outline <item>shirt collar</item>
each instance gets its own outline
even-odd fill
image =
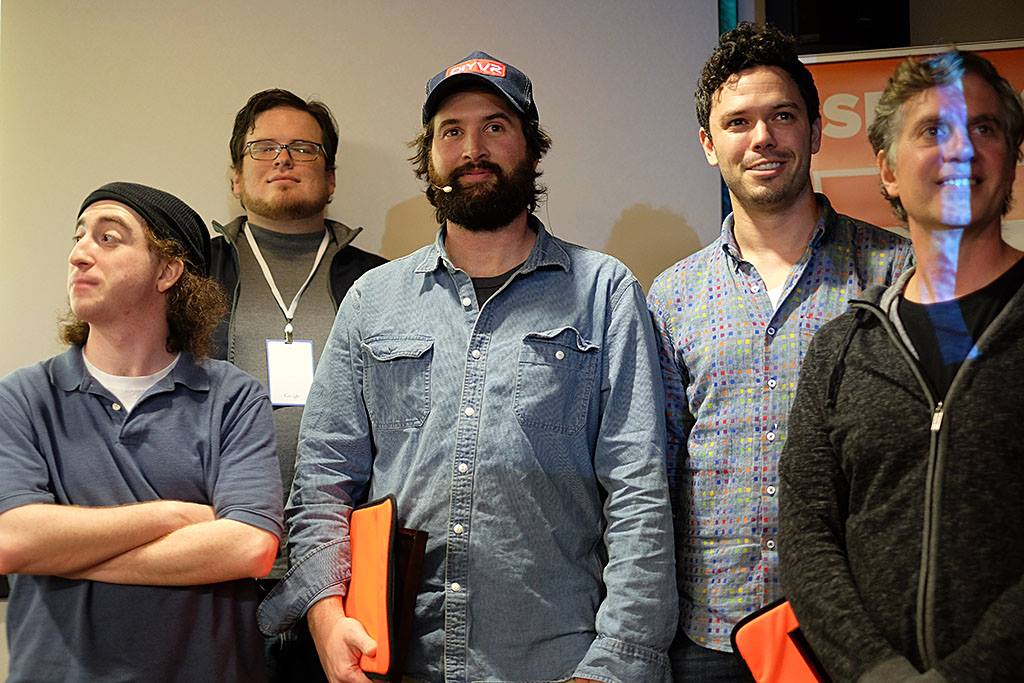
[[[528,218],[528,225],[537,232],[537,239],[530,254],[520,272],[525,273],[544,267],[556,267],[567,271],[571,271],[571,259],[563,245],[549,234],[541,221],[531,214]],[[444,243],[446,232],[446,224],[442,224],[432,245],[427,248],[423,258],[415,269],[416,273],[428,273],[436,271],[443,266],[450,271],[456,269],[447,254]]]
[[[810,246],[814,248],[818,247],[824,235],[831,232],[833,227],[838,219],[838,215],[834,210],[826,196],[820,193],[814,193],[818,205],[819,215],[816,225],[810,239]],[[721,239],[723,251],[737,262],[742,260],[739,248],[734,235],[734,215],[732,211],[723,221],[721,233]]]
[[[88,372],[85,366],[81,346],[75,345],[54,359],[50,371],[52,384],[65,391],[77,390],[94,393],[100,389],[100,385]],[[161,391],[170,390],[179,383],[194,391],[208,391],[210,387],[209,374],[202,364],[196,362],[188,352],[182,351],[178,362],[168,375],[163,378],[155,385]]]

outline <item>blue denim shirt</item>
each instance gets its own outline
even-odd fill
[[[318,368],[301,426],[296,476],[287,509],[292,570],[261,607],[260,624],[265,633],[286,629],[320,598],[344,594],[349,572],[347,519],[353,506],[391,493],[397,496],[400,524],[430,532],[405,673],[419,679],[466,683],[477,681],[560,681],[576,676],[621,683],[669,681],[668,649],[677,619],[670,511],[664,464],[665,441],[663,400],[653,331],[638,282],[618,260],[550,237],[538,220],[530,220],[539,237],[526,263],[479,309],[470,277],[452,264],[445,251],[443,228],[434,244],[367,273],[353,286],[343,303]]]

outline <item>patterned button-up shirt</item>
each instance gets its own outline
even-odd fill
[[[611,257],[563,242],[534,221],[538,241],[527,261],[481,308],[469,276],[453,265],[445,250],[443,231],[434,245],[370,271],[356,282],[345,299],[319,365],[302,422],[295,479],[287,511],[292,570],[261,608],[261,626],[268,631],[288,627],[315,599],[344,592],[349,568],[347,512],[363,500],[395,494],[401,523],[430,533],[405,670],[414,680],[455,682],[564,680],[574,676],[609,681],[657,683],[669,680],[668,650],[677,617],[670,510],[664,460],[664,412],[656,346],[640,285],[622,264]]]
[[[681,629],[697,644],[716,650],[730,651],[729,633],[740,618],[781,596],[778,567],[778,462],[787,432],[787,418],[796,390],[800,365],[812,336],[823,323],[845,311],[850,300],[871,284],[890,284],[913,260],[908,240],[835,212],[823,195],[817,195],[821,215],[808,246],[786,280],[778,307],[774,307],[756,269],[742,257],[733,234],[733,215],[725,219],[720,237],[707,247],[671,267],[656,279],[647,298],[658,336],[666,400],[668,437],[667,464],[674,512]]]

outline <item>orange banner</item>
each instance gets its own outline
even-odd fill
[[[899,224],[886,201],[881,197],[877,169],[866,131],[873,118],[874,107],[897,64],[910,55],[926,55],[944,51],[947,47],[937,47],[864,52],[839,55],[810,55],[802,58],[812,73],[820,96],[823,128],[822,149],[812,159],[811,173],[814,190],[825,193],[838,211],[877,225],[891,227]],[[959,45],[959,49],[975,51],[989,59],[1018,92],[1024,91],[1024,41],[1003,41],[974,45]],[[1024,174],[1018,170],[1014,185],[1015,206],[1006,217],[1007,222],[1024,223]]]

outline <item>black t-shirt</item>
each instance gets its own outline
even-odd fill
[[[488,277],[471,277],[477,300],[478,306],[482,307],[496,291],[502,287],[505,283],[523,264],[521,263],[508,271],[500,275]]]
[[[925,375],[938,397],[945,396],[956,373],[987,327],[1024,283],[1024,257],[993,282],[978,290],[957,299],[930,304],[915,303],[901,297],[898,304],[899,317],[919,356],[919,360]]]

